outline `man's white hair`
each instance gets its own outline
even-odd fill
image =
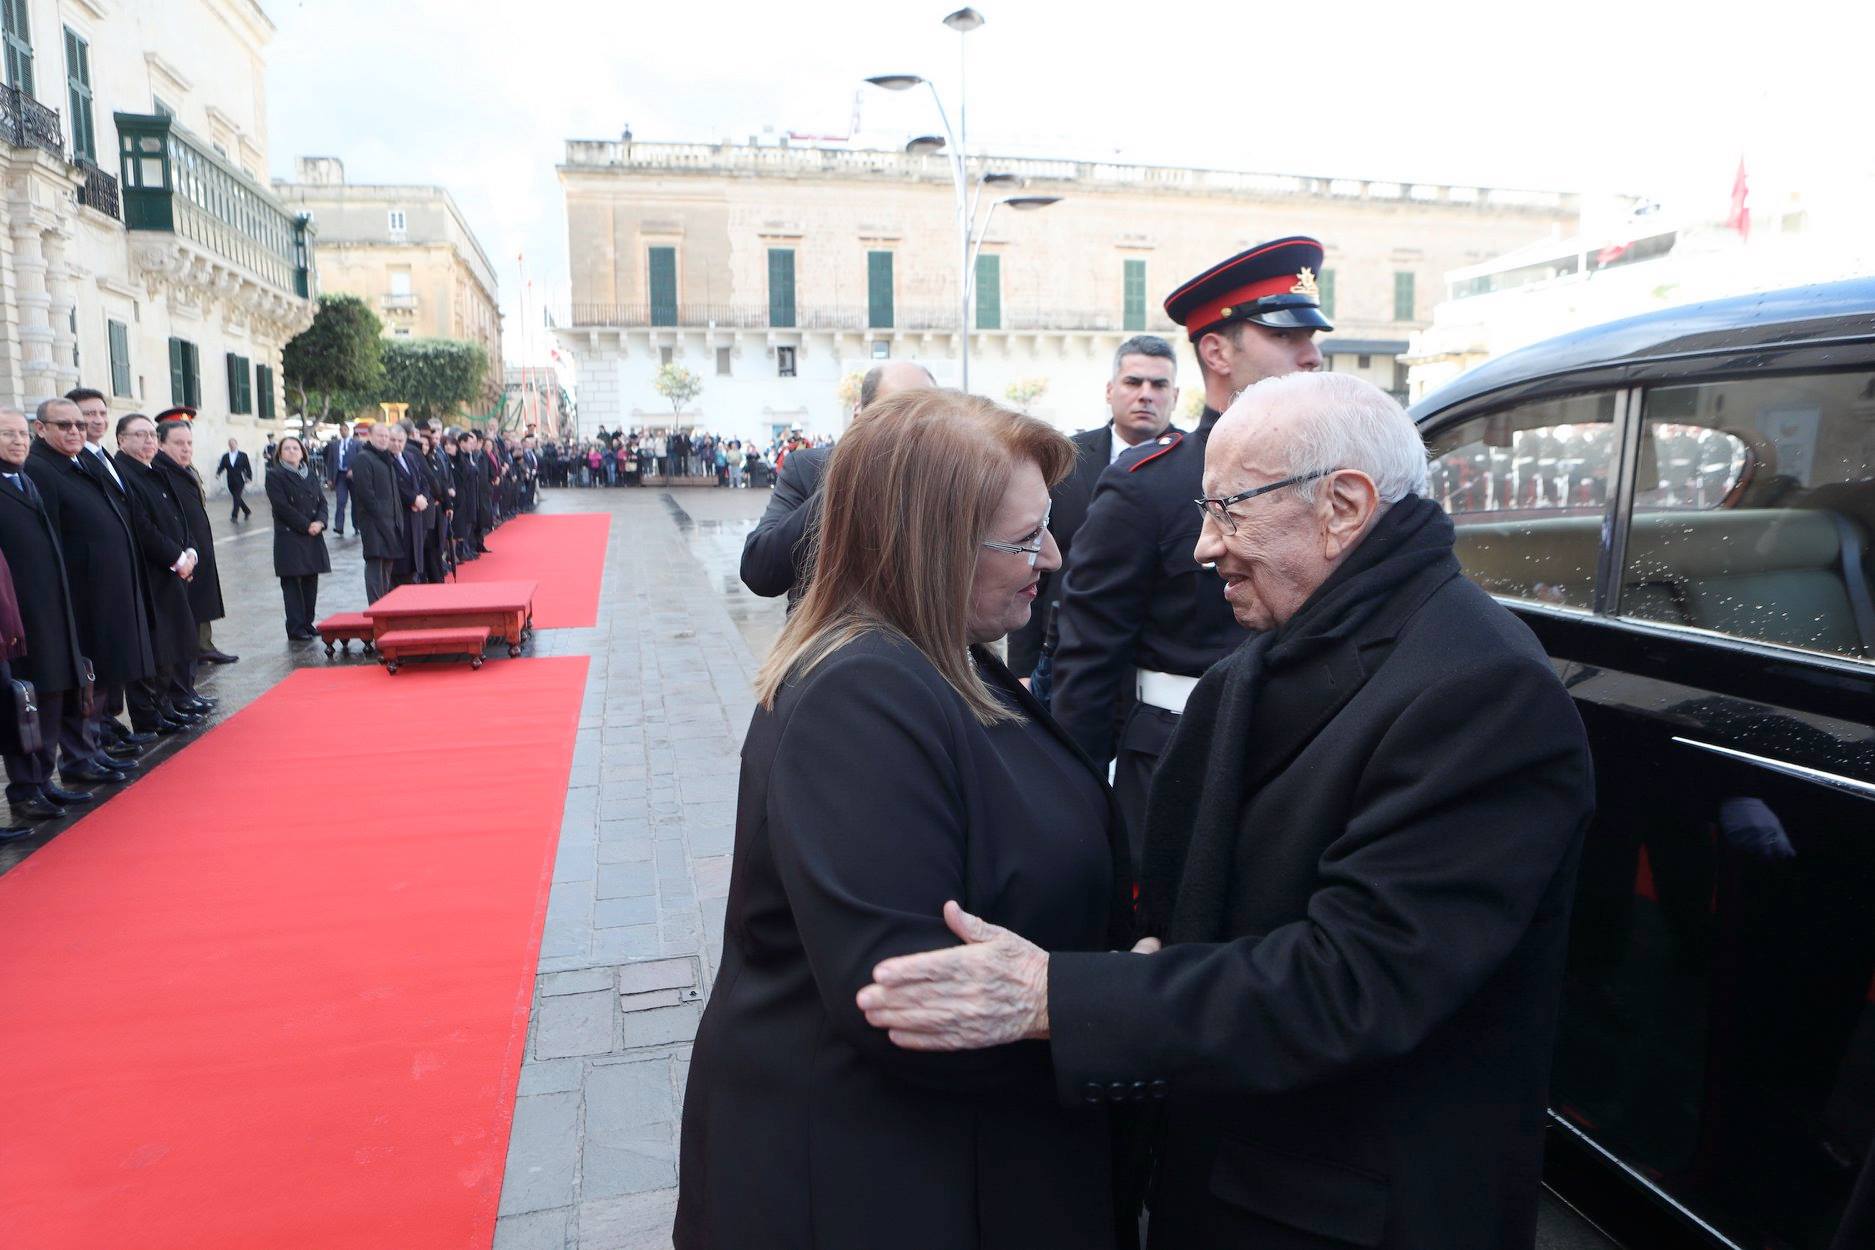
[[[1301,372],[1263,380],[1242,391],[1231,410],[1246,409],[1253,425],[1279,414],[1286,419],[1282,447],[1289,472],[1294,475],[1353,468],[1366,474],[1374,481],[1381,504],[1393,504],[1409,493],[1425,494],[1428,488],[1428,453],[1416,427],[1396,400],[1375,386],[1353,375],[1322,372]],[[1308,481],[1293,488],[1306,501],[1313,501],[1318,481]]]

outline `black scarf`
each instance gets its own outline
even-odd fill
[[[1251,796],[1243,793],[1244,763],[1258,745],[1250,739],[1252,719],[1259,692],[1287,668],[1343,641],[1366,625],[1410,581],[1436,566],[1456,575],[1453,526],[1438,505],[1411,493],[1384,511],[1365,538],[1284,625],[1253,637],[1199,679],[1154,777],[1149,797],[1141,882],[1148,930],[1171,942],[1214,941],[1223,937],[1240,816]]]

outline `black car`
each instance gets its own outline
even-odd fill
[[[1454,519],[1464,568],[1535,631],[1573,695],[1593,741],[1600,801],[1581,864],[1552,1092],[1549,1185],[1626,1245],[1842,1250],[1875,1244],[1875,777],[1875,278],[1675,307],[1561,337],[1482,365],[1412,407],[1432,454],[1431,490]]]

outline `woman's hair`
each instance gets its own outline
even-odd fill
[[[1052,488],[1074,466],[1074,444],[1047,424],[977,397],[949,390],[914,389],[883,398],[838,443],[826,472],[818,520],[809,535],[812,576],[807,592],[785,626],[755,681],[758,698],[769,709],[785,681],[802,676],[835,651],[872,630],[896,634],[920,650],[984,724],[1016,718],[986,687],[969,660],[966,622],[979,551],[1019,462],[1033,462]]]
[[[275,449],[276,459],[279,459],[281,454],[288,443],[292,443],[299,448],[302,461],[307,460],[307,452],[304,442],[296,435],[287,435],[279,439]]]

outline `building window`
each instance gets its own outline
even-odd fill
[[[161,98],[153,95],[152,100],[152,112],[161,117],[173,119],[176,115],[175,110]]]
[[[892,328],[894,324],[894,296],[893,253],[889,251],[868,251],[868,327],[876,329]]]
[[[276,417],[274,374],[270,366],[256,365],[254,370],[257,407],[257,414],[261,420],[272,420]]]
[[[791,346],[778,346],[776,350],[777,368],[779,377],[791,378],[796,376],[796,349]]]
[[[1319,303],[1324,315],[1331,320],[1335,317],[1336,299],[1335,270],[1324,268],[1321,273],[1318,280]]]
[[[648,282],[650,323],[655,326],[673,326],[677,324],[676,248],[668,246],[653,246],[648,249]]]
[[[732,372],[731,363],[731,347],[718,347],[715,352],[717,376],[730,376]]]
[[[407,232],[407,217],[405,209],[388,209],[387,220],[388,231],[393,239],[401,240]]]
[[[33,57],[27,12],[29,0],[0,0],[0,32],[3,32],[7,80],[8,84],[29,95],[34,94]]]
[[[873,339],[870,350],[871,358],[878,360],[888,359],[890,355],[890,343],[888,339]]]
[[[405,339],[413,337],[410,327],[401,326],[393,328],[392,336],[396,338]]]
[[[975,328],[979,330],[996,330],[1001,328],[1000,256],[996,254],[981,254],[977,257],[975,269]]]
[[[1357,354],[1357,367],[1364,370],[1371,367],[1371,355],[1367,354]]]
[[[1144,259],[1125,259],[1124,264],[1124,282],[1123,329],[1127,331],[1143,331],[1146,327],[1147,310],[1146,301],[1146,263]]]
[[[228,385],[228,410],[230,414],[241,415],[252,413],[252,385],[249,359],[229,352],[226,357],[226,366]]]
[[[790,328],[796,325],[794,249],[789,248],[769,248],[768,253],[769,324],[774,327]]]
[[[660,367],[669,365],[673,363],[674,355],[673,347],[663,346],[658,348],[659,363]]]
[[[199,354],[197,346],[189,341],[173,337],[168,340],[172,404],[196,408],[200,407],[200,385]]]
[[[406,268],[394,268],[389,271],[390,294],[394,297],[408,298],[412,293],[412,278],[411,271]]]
[[[132,377],[128,343],[128,326],[124,322],[107,319],[107,337],[112,388],[112,393],[117,396],[132,397],[131,382]]]
[[[64,32],[68,86],[68,95],[74,157],[95,163],[96,149],[93,113],[93,97],[89,69],[89,49],[86,41],[67,27]]]
[[[1394,311],[1393,320],[1398,321],[1411,321],[1415,319],[1415,275],[1411,272],[1395,272],[1394,277]]]

